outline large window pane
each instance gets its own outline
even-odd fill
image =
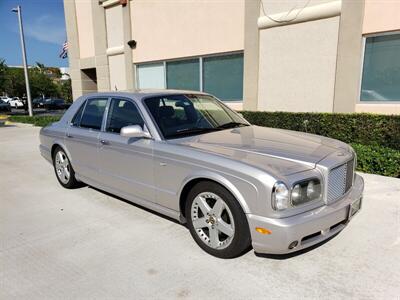
[[[165,89],[164,71],[164,67],[163,63],[158,63],[156,64],[146,64],[137,66],[137,74],[138,78],[137,79],[139,89],[152,89],[150,88],[159,89]]]
[[[177,61],[171,62],[167,62],[167,85],[168,89],[194,90],[199,90],[200,88],[199,62],[199,59],[192,59],[190,60]]]
[[[107,132],[120,133],[121,129],[126,126],[135,125],[140,125],[143,129],[144,122],[135,104],[128,100],[124,99],[112,99],[107,120],[106,129]]]
[[[203,90],[216,96],[222,100],[242,100],[243,96],[243,54],[236,54],[238,55],[233,55],[214,57],[208,57],[203,59]]]
[[[89,99],[85,107],[80,123],[80,127],[93,129],[100,130],[105,109],[107,103],[107,99]]]
[[[368,37],[366,40],[363,73],[361,95],[361,101],[400,101],[400,34],[394,34],[392,35],[388,35],[373,37]]]

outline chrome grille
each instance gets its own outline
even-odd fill
[[[354,163],[354,159],[353,159],[341,165],[330,170],[328,180],[328,188],[327,197],[328,203],[332,202],[338,199],[346,193],[351,187],[353,183]]]

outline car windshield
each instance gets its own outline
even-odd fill
[[[143,101],[160,129],[163,136],[167,139],[177,138],[194,135],[236,127],[249,126],[249,123],[236,113],[225,106],[212,96],[199,94],[182,94],[178,95],[170,95],[148,98]]]

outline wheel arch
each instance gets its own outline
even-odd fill
[[[241,193],[231,181],[224,177],[218,174],[214,174],[210,172],[206,172],[190,176],[185,179],[179,192],[179,205],[181,220],[184,224],[186,222],[185,209],[185,204],[189,193],[192,188],[198,183],[204,181],[210,181],[220,185],[229,191],[235,198],[241,206],[244,213],[250,213],[250,209]]]
[[[72,159],[70,154],[68,150],[63,142],[59,140],[54,140],[56,141],[53,141],[50,152],[51,152],[51,157],[53,160],[54,154],[54,152],[57,147],[60,147],[67,155],[72,165]]]

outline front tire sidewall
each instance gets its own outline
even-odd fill
[[[56,177],[58,181],[64,188],[71,189],[78,187],[78,182],[75,177],[75,173],[72,167],[70,158],[68,156],[64,150],[61,147],[57,147],[54,152],[53,155],[53,166],[55,173]],[[70,176],[68,182],[64,183],[59,178],[57,173],[55,159],[58,152],[59,152],[62,151],[67,157],[69,161],[70,167]]]
[[[233,195],[228,190],[216,183],[206,181],[208,182],[201,182],[194,186],[192,190],[189,193],[185,206],[185,214],[187,221],[187,225],[193,238],[196,242],[203,250],[212,255],[219,258],[225,258],[225,259],[238,257],[248,251],[250,248],[251,241],[247,219],[240,205]],[[231,211],[232,213],[235,226],[235,231],[233,239],[228,247],[221,249],[215,249],[210,247],[203,242],[198,235],[192,223],[191,210],[192,204],[197,195],[204,192],[211,192],[222,198]]]

